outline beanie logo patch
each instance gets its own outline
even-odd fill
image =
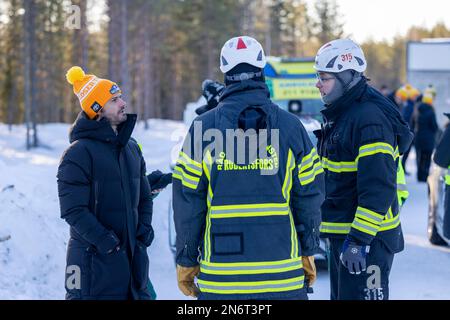
[[[96,113],[97,113],[102,109],[101,105],[97,102],[94,102],[90,108]]]
[[[78,92],[77,96],[81,104],[85,98],[89,95],[96,86],[98,84],[99,80],[97,77],[93,77],[92,79],[88,81],[86,85],[84,85],[82,89]]]
[[[115,94],[120,91],[120,89],[117,84],[115,84],[111,87],[110,92],[111,94]]]

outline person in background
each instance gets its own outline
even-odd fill
[[[414,112],[414,107],[420,94],[420,91],[409,84],[405,84],[405,85],[401,87],[396,91],[395,95],[395,99],[400,107],[400,110],[404,120],[410,126],[411,132],[415,132],[414,131],[411,125],[412,116]],[[406,163],[413,144],[411,144],[409,148],[405,152],[402,157],[401,161],[406,175],[410,175],[406,167]]]
[[[222,83],[208,79],[206,79],[202,84],[202,95],[207,100],[207,104],[200,107],[195,110],[196,114],[200,115],[215,108],[219,104],[220,95],[226,87]]]
[[[383,84],[380,88],[380,92],[383,96],[388,97],[392,94],[392,93],[391,89],[390,91],[387,85]]]
[[[416,111],[412,119],[412,127],[415,133],[415,144],[417,168],[417,180],[420,182],[426,182],[429,172],[431,162],[431,158],[435,145],[435,141],[438,130],[438,126],[435,113],[433,106],[433,96],[431,93],[423,95],[421,102],[418,106]]]

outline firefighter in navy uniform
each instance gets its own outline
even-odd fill
[[[307,299],[306,287],[313,284],[316,274],[313,257],[319,246],[320,206],[323,200],[323,172],[318,155],[300,121],[295,117],[271,102],[263,71],[266,61],[262,46],[253,38],[244,36],[233,38],[226,42],[221,52],[221,70],[225,75],[226,88],[221,95],[219,105],[196,119],[184,144],[173,175],[173,199],[174,217],[177,235],[176,246],[177,277],[180,290],[186,295],[206,299]],[[244,145],[245,160],[238,160],[244,154],[228,139],[219,148],[218,136],[225,136],[228,129],[244,132],[250,137],[258,138],[257,150],[252,150],[250,142]],[[212,141],[211,135],[207,138],[210,129],[215,129],[214,147],[209,149],[203,140]],[[267,139],[261,137],[264,129],[268,132]]]
[[[318,150],[325,173],[326,195],[322,208],[321,236],[329,239],[330,261],[331,300],[384,300],[389,298],[388,280],[393,260],[394,254],[403,250],[404,245],[399,216],[396,181],[399,156],[411,145],[412,135],[396,106],[379,92],[367,84],[367,80],[362,73],[366,70],[366,62],[363,51],[357,44],[348,39],[340,39],[329,42],[320,48],[316,57],[315,68],[318,73],[317,87],[327,108],[322,111],[324,124],[318,135]]]

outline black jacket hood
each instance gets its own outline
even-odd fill
[[[270,126],[271,120],[269,116],[270,112],[268,109],[274,106],[270,98],[270,94],[266,84],[263,82],[251,80],[247,80],[236,83],[227,86],[221,96],[219,106],[219,112],[222,114],[233,124],[234,128],[240,128],[244,130],[253,129],[257,130],[262,129],[268,129]]]
[[[384,96],[378,91],[371,86],[367,86],[367,89],[365,94],[363,100],[367,99],[373,102],[380,108],[391,123],[394,133],[397,137],[399,152],[400,154],[404,154],[408,149],[413,141],[414,135],[410,130],[409,126],[403,118],[397,106],[390,100]]]

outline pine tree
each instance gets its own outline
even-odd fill
[[[317,0],[314,5],[318,18],[318,20],[314,23],[315,35],[321,44],[324,44],[330,41],[343,37],[344,33],[343,28],[343,23],[339,19],[340,15],[339,8],[335,0]]]

